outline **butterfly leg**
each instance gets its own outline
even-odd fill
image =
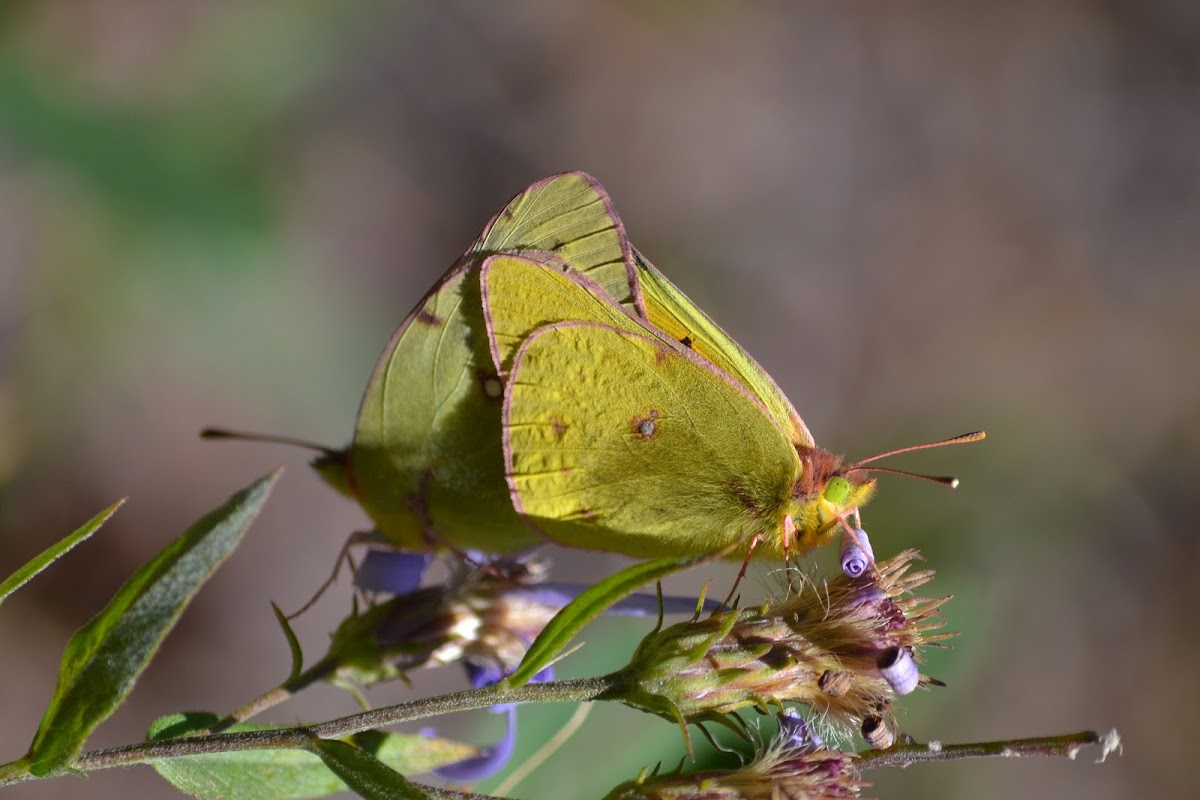
[[[408,496],[407,503],[410,513],[419,521],[422,537],[431,553],[440,554],[448,554],[459,561],[462,565],[470,569],[476,568],[493,577],[505,577],[504,573],[489,562],[485,561],[450,542],[436,532],[425,498],[425,490],[434,477],[432,470],[428,470],[424,473],[421,483],[420,490]]]
[[[441,536],[435,531],[432,519],[425,496],[428,485],[432,482],[434,475],[433,470],[426,470],[422,478],[419,491],[408,494],[406,502],[409,511],[417,520],[421,529],[421,534],[430,552],[435,553],[442,551],[448,552],[469,566],[481,566],[470,554],[454,545]]]
[[[790,553],[791,544],[796,540],[797,528],[794,521],[790,515],[785,515],[782,527],[781,543],[785,561]]]
[[[342,546],[335,560],[334,567],[329,577],[321,584],[313,595],[300,609],[285,618],[289,621],[298,617],[310,609],[332,585],[336,580],[344,562],[349,564],[351,571],[354,572],[354,565],[350,558],[349,551],[351,547],[360,544],[379,543],[381,540],[378,533],[371,531],[356,531],[349,535]]]
[[[730,607],[741,581],[745,576],[750,560],[755,549],[762,540],[761,534],[755,534],[748,542],[746,554],[744,558],[738,573],[728,595],[722,603],[713,613],[716,613],[725,608]]]

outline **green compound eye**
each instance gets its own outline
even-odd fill
[[[847,500],[851,493],[852,487],[849,481],[844,478],[839,476],[835,476],[828,481],[823,491],[823,496],[826,501],[836,505],[843,503]]]

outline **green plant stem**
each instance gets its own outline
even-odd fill
[[[24,757],[15,761],[6,764],[0,765],[0,786],[16,783],[26,780],[30,780],[36,777],[28,772],[28,762]]]
[[[584,702],[603,698],[617,685],[611,675],[566,681],[532,684],[509,688],[502,684],[393,705],[309,726],[298,726],[271,730],[190,736],[169,740],[134,744],[82,753],[70,765],[69,770],[84,772],[157,760],[223,752],[266,749],[309,749],[313,738],[334,739],[364,731],[448,713],[481,709],[505,703],[562,702]],[[0,766],[0,786],[34,778],[18,762]]]
[[[945,761],[975,758],[1044,756],[1074,758],[1085,746],[1102,744],[1101,760],[1120,745],[1115,731],[1103,737],[1094,731],[1083,731],[1065,735],[978,743],[943,745],[937,742],[925,743],[901,743],[885,750],[868,750],[860,752],[857,766],[863,770],[885,767],[906,767],[915,763]]]
[[[335,658],[328,656],[308,669],[277,687],[268,691],[234,711],[210,727],[209,732],[216,734],[238,723],[243,722],[289,699],[313,684],[327,679],[337,670],[338,662]]]

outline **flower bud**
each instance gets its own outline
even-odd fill
[[[874,748],[882,750],[891,747],[895,740],[894,733],[882,718],[875,716],[864,718],[861,728],[861,733],[865,741]]]
[[[858,578],[863,576],[875,562],[872,548],[869,539],[865,530],[860,528],[853,531],[852,535],[847,532],[843,532],[840,548],[840,564],[844,573],[851,578]]]
[[[877,661],[880,672],[898,696],[911,693],[918,685],[920,676],[919,671],[910,651],[904,647],[891,647],[881,653]]]

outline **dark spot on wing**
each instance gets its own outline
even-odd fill
[[[593,509],[582,507],[573,512],[570,518],[579,519],[593,519],[599,516],[599,512]]]
[[[693,345],[693,339],[689,336],[684,336],[680,341],[684,346],[690,349]]]
[[[551,425],[558,440],[562,440],[566,432],[570,426],[557,417],[553,417],[551,420]]]
[[[631,432],[640,439],[647,441],[653,438],[657,432],[657,420],[659,416],[659,412],[655,409],[649,409],[647,413],[633,417],[630,421]]]
[[[423,308],[423,309],[416,314],[416,321],[425,325],[432,327],[440,327],[444,322],[436,315]]]

